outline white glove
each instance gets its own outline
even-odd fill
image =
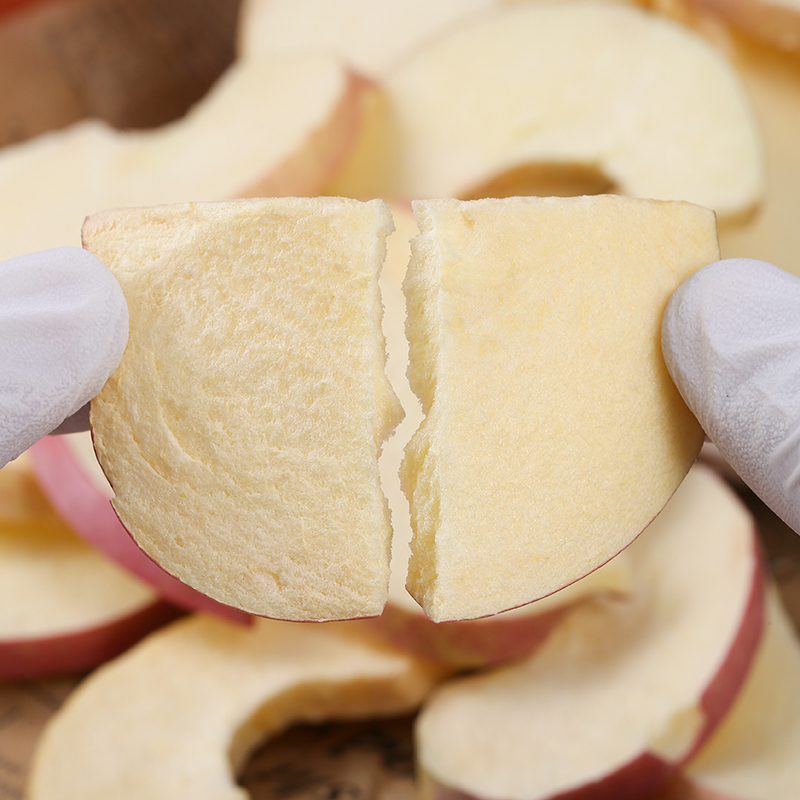
[[[119,284],[103,264],[92,254],[78,247],[63,247],[14,258],[0,263],[0,466],[17,457],[40,438],[57,428],[64,420],[77,412],[97,394],[118,364],[127,342],[128,328],[127,306]]]
[[[708,265],[679,287],[669,302],[662,324],[662,348],[667,366],[683,398],[728,463],[771,509],[800,534],[800,278],[767,263],[748,259],[731,259]]]

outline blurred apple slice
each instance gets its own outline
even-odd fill
[[[720,232],[720,245],[723,258],[745,257],[765,260],[800,276],[800,226],[796,223],[800,215],[800,149],[797,145],[797,132],[800,128],[800,57],[758,44],[740,36],[735,39],[737,65],[752,101],[764,141],[767,171],[765,201],[760,213],[743,225],[721,227]]]
[[[663,788],[652,800],[795,800],[800,792],[800,768],[796,759],[800,742],[800,646],[794,626],[782,604],[777,590],[773,587],[768,596],[765,631],[750,673],[732,708],[708,742],[686,767],[682,776]]]
[[[740,218],[761,202],[763,178],[762,152],[757,128],[734,66],[697,34],[665,17],[620,3],[523,3],[496,10],[440,38],[393,70],[385,79],[385,115],[372,122],[361,144],[327,192],[359,197],[475,197],[498,193],[485,187],[499,177],[532,166],[599,173],[623,194],[656,199],[686,200],[714,209],[721,218]]]
[[[792,800],[800,795],[800,765],[796,756],[800,750],[800,646],[796,631],[775,590],[770,594],[765,634],[750,674],[732,709],[708,743],[686,768],[686,776],[698,787],[717,796],[734,800]]]
[[[497,5],[499,0],[405,0],[309,0],[244,0],[240,13],[237,47],[239,58],[258,58],[314,52],[324,52],[337,57],[365,76],[376,79],[384,77],[393,65],[429,39],[452,30],[457,25],[484,10]]]
[[[710,469],[696,465],[660,516],[630,549],[638,585],[630,599],[590,603],[570,613],[533,657],[518,664],[447,683],[433,694],[417,720],[417,751],[427,798],[479,798],[486,800],[540,800],[547,798],[644,798],[699,750],[737,697],[758,646],[764,615],[764,576],[754,521],[729,487]]]
[[[743,32],[786,51],[800,51],[800,0],[685,0],[689,5],[704,11],[709,11],[734,24]]]
[[[0,680],[28,678],[87,670],[119,654],[155,628],[176,617],[179,612],[159,598],[147,585],[131,577],[75,536],[45,499],[36,482],[27,453],[0,470]]]
[[[328,57],[302,57],[236,62],[204,98],[177,122],[147,131],[116,131],[93,119],[3,150],[0,154],[0,183],[3,187],[3,212],[0,221],[0,259],[59,245],[80,245],[80,227],[86,215],[109,208],[254,196],[315,195],[328,182],[355,141],[361,121],[361,102],[368,83]]]
[[[315,626],[258,619],[250,629],[199,616],[175,623],[87,678],[47,726],[33,760],[28,800],[134,800],[185,797],[194,800],[228,800],[245,797],[234,777],[256,745],[294,723],[400,714],[416,708],[442,674],[422,662],[358,636],[348,622]]]
[[[250,616],[239,609],[223,604],[182,583],[165,571],[138,547],[120,521],[111,504],[113,492],[96,460],[90,432],[73,434],[46,437],[38,441],[29,451],[37,481],[49,501],[71,528],[88,543],[157,591],[159,595],[176,606],[192,611],[205,611],[236,621],[246,622]]]
[[[481,619],[433,623],[405,588],[412,534],[407,500],[401,489],[398,472],[405,446],[423,418],[419,402],[410,388],[406,374],[408,363],[408,345],[404,330],[406,314],[405,300],[401,287],[411,254],[410,242],[419,232],[410,204],[394,203],[391,208],[396,230],[387,238],[387,254],[380,280],[384,309],[383,325],[387,352],[387,376],[406,413],[404,419],[384,446],[380,461],[382,487],[388,498],[393,530],[391,570],[388,601],[382,616],[362,621],[372,632],[409,651],[455,669],[468,669],[499,663],[528,653],[544,641],[555,623],[567,609],[580,600],[602,593],[624,594],[630,590],[633,581],[629,560],[624,552],[585,578],[547,598],[520,608]]]

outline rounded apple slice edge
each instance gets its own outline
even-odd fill
[[[79,672],[90,669],[121,653],[148,633],[179,615],[180,610],[160,599],[151,588],[130,576],[76,536],[64,523],[43,496],[33,477],[29,454],[24,454],[0,471],[0,680],[17,680]]]
[[[114,798],[120,800],[190,797],[194,800],[231,800],[245,796],[236,785],[234,775],[257,743],[294,723],[400,714],[415,709],[442,674],[428,664],[356,635],[349,623],[310,625],[261,619],[248,628],[233,626],[223,620],[197,615],[169,626],[93,674],[73,693],[45,730],[34,759],[29,790],[29,800]]]
[[[646,797],[688,760],[709,737],[735,699],[757,649],[764,616],[764,571],[753,520],[726,485],[707,468],[695,466],[665,510],[630,548],[639,582],[631,599],[590,603],[569,614],[531,658],[512,666],[451,682],[433,694],[421,714],[416,728],[425,798],[531,800],[574,798]]]
[[[578,175],[578,184],[603,185],[603,177],[624,194],[642,198],[686,200],[713,209],[722,220],[734,222],[750,216],[764,194],[764,163],[759,132],[735,68],[710,44],[681,24],[627,3],[508,3],[440,37],[398,65],[387,75],[384,86],[385,113],[377,109],[369,130],[327,192],[358,197],[472,198],[499,178],[534,166],[546,174],[562,169]]]
[[[37,479],[48,500],[72,529],[87,542],[157,590],[163,598],[184,609],[212,613],[235,621],[248,622],[250,615],[206,596],[170,575],[145,554],[136,544],[115,513],[108,494],[104,494],[97,481],[91,477],[80,458],[72,435],[44,437],[29,450]],[[90,434],[77,434],[81,438]]]

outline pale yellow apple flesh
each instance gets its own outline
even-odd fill
[[[0,225],[0,259],[61,245],[78,245],[80,226],[87,215],[108,208],[256,196],[317,194],[329,180],[354,142],[359,128],[366,82],[329,57],[313,56],[238,62],[228,70],[214,87],[181,119],[159,128],[143,131],[116,131],[96,120],[89,120],[3,150],[0,154],[0,183],[3,187],[4,208]]]
[[[285,619],[322,620],[372,616],[381,613],[387,597],[391,537],[386,500],[379,487],[378,455],[382,443],[402,413],[386,377],[378,278],[392,221],[385,203],[323,198],[285,198],[205,203],[114,211],[91,216],[83,227],[84,244],[110,268],[121,284],[130,311],[130,339],[121,364],[92,405],[93,434],[98,458],[115,493],[114,508],[137,542],[158,564],[187,584],[220,601],[255,614]]]
[[[381,617],[363,621],[374,634],[419,655],[458,669],[482,667],[527,654],[543,641],[563,612],[580,600],[603,593],[625,594],[631,589],[633,577],[629,560],[625,551],[585,578],[540,601],[483,619],[433,623],[405,588],[412,536],[407,499],[401,490],[398,472],[405,446],[423,418],[419,402],[410,388],[406,374],[408,363],[408,343],[405,336],[405,300],[401,287],[411,254],[410,242],[419,233],[410,204],[393,203],[391,208],[396,230],[387,238],[387,255],[380,279],[384,310],[383,324],[387,353],[387,376],[405,411],[405,417],[384,446],[380,459],[381,483],[388,500],[393,530],[391,571],[388,602]]]
[[[659,345],[660,320],[670,295],[687,276],[718,257],[714,213],[690,204],[634,200],[613,195],[587,198],[526,198],[473,201],[416,201],[415,210],[420,229],[406,281],[411,382],[427,416],[405,451],[403,476],[414,532],[407,587],[433,621],[482,617],[539,599],[583,577],[616,555],[650,523],[679,485],[700,449],[704,435],[668,376]]]
[[[327,192],[358,197],[475,197],[475,190],[498,176],[528,165],[576,167],[600,173],[623,193],[641,197],[692,201],[713,209],[723,218],[740,218],[759,204],[763,190],[763,164],[758,130],[735,68],[707,41],[668,18],[619,3],[515,3],[492,11],[438,39],[391,71],[383,84],[384,104],[378,107],[361,143]]]
[[[89,669],[118,654],[151,630],[176,616],[176,612],[160,601],[152,589],[127,574],[77,537],[57,515],[37,486],[28,455],[24,454],[0,470],[0,680],[27,678]]]
[[[243,800],[245,793],[235,782],[235,775],[257,744],[294,723],[398,714],[414,709],[442,675],[423,662],[357,636],[348,624],[309,625],[260,619],[248,629],[208,617],[196,616],[170,626],[94,673],[73,693],[45,730],[34,759],[27,797],[31,800],[151,800],[185,798],[196,800]]]
[[[736,698],[757,649],[763,621],[763,573],[754,521],[733,492],[710,469],[697,465],[659,517],[631,548],[637,584],[630,598],[584,605],[569,614],[540,649],[527,660],[468,678],[449,681],[432,694],[416,723],[417,753],[426,798],[468,798],[526,800],[561,797],[648,797],[669,774],[690,758],[713,731]]]
[[[239,58],[251,59],[301,53],[322,52],[335,56],[369,78],[379,79],[385,76],[397,62],[412,53],[429,40],[449,32],[464,21],[498,4],[498,0],[437,0],[433,4],[427,0],[354,0],[245,0],[240,11],[237,50]]]

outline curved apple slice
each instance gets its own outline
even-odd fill
[[[209,612],[235,621],[245,622],[251,618],[247,613],[219,602],[186,585],[165,571],[140,549],[120,521],[110,502],[113,493],[95,457],[89,432],[45,437],[35,444],[29,451],[37,481],[50,502],[60,515],[81,538],[156,590],[165,599],[175,605],[188,610]]]
[[[776,589],[769,595],[765,633],[751,671],[730,712],[709,741],[686,768],[686,776],[704,795],[735,800],[792,800],[800,795],[800,765],[796,756],[800,750],[800,643],[793,625],[781,603]]]
[[[800,51],[800,2],[796,0],[687,0],[688,4],[705,11],[709,11],[732,23],[749,35],[757,37],[785,51]]]
[[[602,173],[622,193],[645,198],[686,200],[714,209],[721,218],[739,218],[759,203],[763,192],[763,160],[757,128],[734,67],[700,36],[667,18],[617,3],[522,4],[495,10],[437,40],[395,69],[385,80],[385,119],[378,118],[328,192],[360,197],[471,198],[494,179],[529,165],[561,166]]]
[[[406,413],[392,436],[384,445],[380,461],[381,483],[388,500],[392,521],[392,555],[388,602],[381,616],[360,623],[388,641],[411,652],[455,669],[469,669],[495,664],[527,654],[544,641],[561,615],[577,601],[602,593],[626,594],[632,586],[631,563],[624,552],[592,574],[549,597],[523,607],[481,619],[436,623],[429,619],[404,587],[410,554],[411,530],[408,502],[400,486],[398,471],[406,444],[424,416],[407,380],[408,346],[404,331],[406,308],[401,286],[410,257],[410,241],[419,231],[409,204],[394,203],[391,208],[396,230],[387,238],[387,254],[380,280],[381,293],[384,303],[383,327],[387,353],[387,376]]]
[[[344,0],[245,0],[240,11],[237,50],[239,58],[262,58],[301,52],[318,51],[331,53],[351,65],[360,73],[373,78],[381,78],[400,59],[426,41],[477,13],[497,5],[498,0],[439,0],[435,3],[423,0]]]
[[[561,797],[641,797],[656,789],[670,772],[692,757],[722,719],[743,682],[758,645],[763,619],[764,576],[754,521],[730,489],[710,469],[696,465],[661,515],[630,548],[638,583],[631,599],[585,605],[572,612],[530,659],[513,666],[449,683],[433,694],[417,722],[418,759],[424,773],[427,797],[520,800]]]
[[[94,119],[4,149],[0,156],[0,177],[5,199],[0,240],[0,259],[61,245],[80,245],[81,225],[86,215],[109,208],[256,196],[316,195],[328,183],[354,144],[361,122],[361,105],[368,83],[329,57],[312,56],[301,58],[262,59],[235,63],[212,88],[183,118],[162,127],[143,131],[117,131]]]
[[[358,637],[348,623],[309,625],[260,619],[248,629],[200,616],[177,622],[91,675],[73,694],[45,730],[32,765],[29,800],[113,798],[117,800],[190,797],[194,800],[242,798],[243,794],[233,776],[259,742],[296,722],[380,716],[406,712],[416,707],[442,675],[420,661]]]
[[[176,617],[180,612],[160,599],[149,587],[129,576],[75,536],[45,499],[36,483],[27,453],[0,470],[0,680],[38,677],[87,670],[119,654],[155,628]]]

